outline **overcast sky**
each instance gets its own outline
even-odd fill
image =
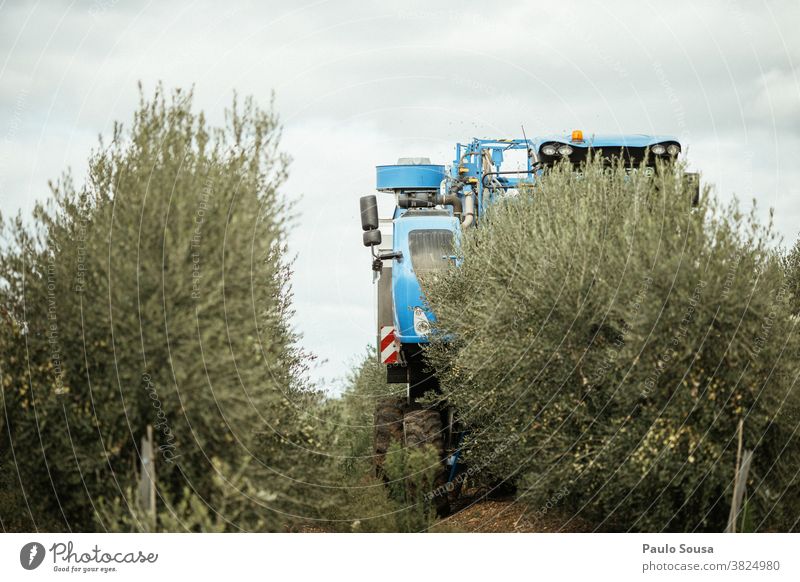
[[[267,1],[255,2],[140,2],[92,0],[84,2],[1,3],[0,8],[0,206],[5,214],[30,210],[35,200],[48,196],[47,182],[70,166],[79,179],[85,174],[87,155],[100,134],[109,135],[114,120],[128,122],[137,102],[137,80],[150,92],[159,80],[169,88],[195,86],[196,105],[218,122],[235,89],[266,104],[273,89],[285,129],[284,148],[294,159],[285,195],[299,202],[300,219],[292,234],[292,251],[298,255],[294,284],[298,325],[305,346],[326,361],[315,372],[316,379],[341,377],[373,338],[374,302],[368,251],[361,246],[357,198],[374,189],[374,166],[405,156],[426,156],[441,164],[452,160],[454,143],[476,137],[520,137],[521,123],[529,136],[581,128],[586,132],[640,132],[678,135],[691,163],[723,198],[757,199],[762,212],[776,208],[776,225],[789,243],[800,233],[800,33],[800,1],[682,1],[431,2]]]

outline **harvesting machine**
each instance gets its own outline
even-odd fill
[[[436,318],[426,304],[418,276],[445,268],[454,261],[453,251],[462,231],[479,226],[487,208],[497,200],[513,194],[524,184],[531,184],[557,162],[566,161],[577,166],[591,155],[598,155],[609,161],[617,157],[631,167],[639,168],[644,161],[652,168],[656,159],[675,159],[681,151],[680,142],[669,136],[635,135],[595,135],[585,138],[579,129],[567,135],[554,135],[530,139],[474,139],[468,144],[456,144],[454,160],[450,166],[431,163],[428,158],[401,158],[396,164],[376,166],[376,187],[378,192],[394,195],[396,205],[391,218],[379,219],[376,195],[363,196],[360,200],[363,243],[371,249],[377,289],[377,352],[381,363],[385,365],[387,382],[407,385],[406,398],[388,399],[378,403],[375,415],[374,460],[379,475],[389,446],[395,440],[403,446],[434,446],[443,462],[442,474],[448,485],[452,483],[459,469],[458,455],[459,432],[452,407],[429,408],[418,403],[422,396],[439,388],[438,380],[425,364],[423,352]],[[689,177],[697,182],[696,174]]]

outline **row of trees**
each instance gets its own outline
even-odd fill
[[[298,351],[290,325],[290,265],[284,252],[288,210],[278,190],[286,176],[288,159],[279,150],[280,127],[273,111],[259,109],[251,100],[233,102],[222,127],[209,127],[203,115],[192,111],[192,93],[165,94],[160,88],[151,99],[142,99],[131,127],[115,126],[111,140],[92,155],[86,180],[78,186],[68,174],[52,186],[52,199],[36,208],[33,219],[3,221],[0,349],[3,416],[0,421],[0,519],[5,530],[135,530],[155,527],[143,514],[136,486],[141,472],[140,442],[150,424],[155,435],[159,529],[276,530],[321,511],[320,484],[329,475],[310,469],[327,464],[320,443],[323,431],[311,412],[322,398],[301,381],[308,358]]]
[[[660,167],[655,176],[605,168],[596,160],[576,175],[569,166],[557,168],[533,188],[493,208],[480,229],[472,229],[461,242],[462,266],[426,283],[426,294],[437,316],[443,338],[430,351],[430,361],[443,379],[443,397],[455,405],[468,432],[464,445],[466,461],[480,468],[487,484],[513,481],[532,508],[545,507],[556,497],[564,514],[587,519],[599,529],[657,531],[722,531],[727,523],[738,452],[737,425],[743,421],[745,448],[755,451],[748,482],[747,527],[757,530],[796,531],[800,514],[800,392],[795,388],[800,368],[800,337],[798,333],[798,247],[785,257],[777,247],[773,230],[734,204],[721,207],[707,190],[696,208],[689,207],[692,195],[682,172]]]
[[[130,128],[116,125],[110,140],[91,155],[87,179],[77,186],[69,173],[51,186],[52,196],[37,208],[31,220],[2,220],[0,362],[3,407],[0,416],[0,526],[5,531],[379,531],[421,531],[436,517],[422,496],[438,462],[423,451],[393,450],[386,468],[389,487],[372,472],[372,414],[376,400],[391,392],[371,352],[354,370],[344,396],[330,399],[310,385],[305,374],[314,357],[301,351],[291,327],[291,267],[285,240],[292,210],[280,194],[290,159],[279,150],[280,126],[273,109],[262,110],[252,100],[234,101],[221,127],[212,127],[192,107],[192,94],[178,91],[167,96],[160,87],[151,98],[142,97]],[[150,429],[152,445],[143,442]],[[155,506],[147,499],[155,491]]]

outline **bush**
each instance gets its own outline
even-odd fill
[[[405,397],[405,386],[386,383],[386,367],[379,362],[374,348],[368,348],[365,353],[348,378],[346,387],[340,399],[341,416],[336,429],[343,447],[340,470],[346,475],[357,478],[373,471],[373,448],[374,416],[377,403],[383,398]]]
[[[721,207],[706,189],[697,208],[691,208],[681,172],[660,166],[654,176],[591,162],[575,174],[569,166],[555,168],[534,186],[494,206],[477,227],[463,236],[461,266],[425,283],[426,294],[438,318],[439,337],[427,354],[442,379],[443,396],[455,405],[469,432],[464,443],[465,460],[480,469],[485,481],[512,480],[533,506],[544,504],[557,491],[568,490],[563,507],[593,521],[599,529],[658,531],[721,531],[727,523],[736,456],[736,431],[739,420],[744,422],[744,446],[756,450],[749,482],[749,506],[755,530],[797,530],[800,451],[796,430],[800,417],[800,398],[794,384],[798,368],[797,319],[791,316],[792,294],[771,227],[758,225],[754,212],[744,216],[736,204]]]
[[[290,514],[308,512],[316,498],[298,486],[298,470],[312,474],[305,405],[320,399],[304,389],[300,378],[306,357],[296,350],[290,327],[289,265],[284,257],[287,209],[278,190],[286,176],[288,159],[278,149],[281,128],[274,113],[260,109],[250,100],[232,105],[223,127],[208,127],[203,114],[192,111],[192,94],[178,91],[168,98],[159,87],[151,101],[143,98],[129,130],[117,124],[110,141],[91,156],[87,181],[77,188],[68,174],[52,187],[52,200],[37,207],[29,227],[21,219],[2,225],[7,247],[0,260],[0,300],[4,316],[0,342],[4,415],[9,421],[0,434],[4,478],[16,488],[16,497],[45,504],[30,520],[40,529],[102,530],[136,513],[125,493],[135,485],[140,440],[149,424],[155,428],[160,509],[204,507],[224,529],[283,530]],[[22,505],[0,507],[3,523],[11,523]],[[184,529],[161,519],[157,529]],[[117,507],[125,514],[108,517],[108,509]]]
[[[791,294],[791,310],[794,315],[800,315],[800,240],[798,240],[790,251],[783,257],[783,261],[786,277],[787,286]]]

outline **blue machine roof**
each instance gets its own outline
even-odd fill
[[[571,134],[555,134],[551,135],[534,137],[531,141],[535,149],[539,149],[544,143],[553,142],[558,142],[568,144],[574,147],[595,147],[614,146],[637,147],[647,147],[657,143],[668,142],[679,142],[676,137],[667,135],[629,134],[584,134],[584,141],[572,141]]]
[[[380,191],[427,189],[438,189],[441,182],[445,177],[445,169],[444,165],[428,164],[396,164],[376,166],[376,188]]]

